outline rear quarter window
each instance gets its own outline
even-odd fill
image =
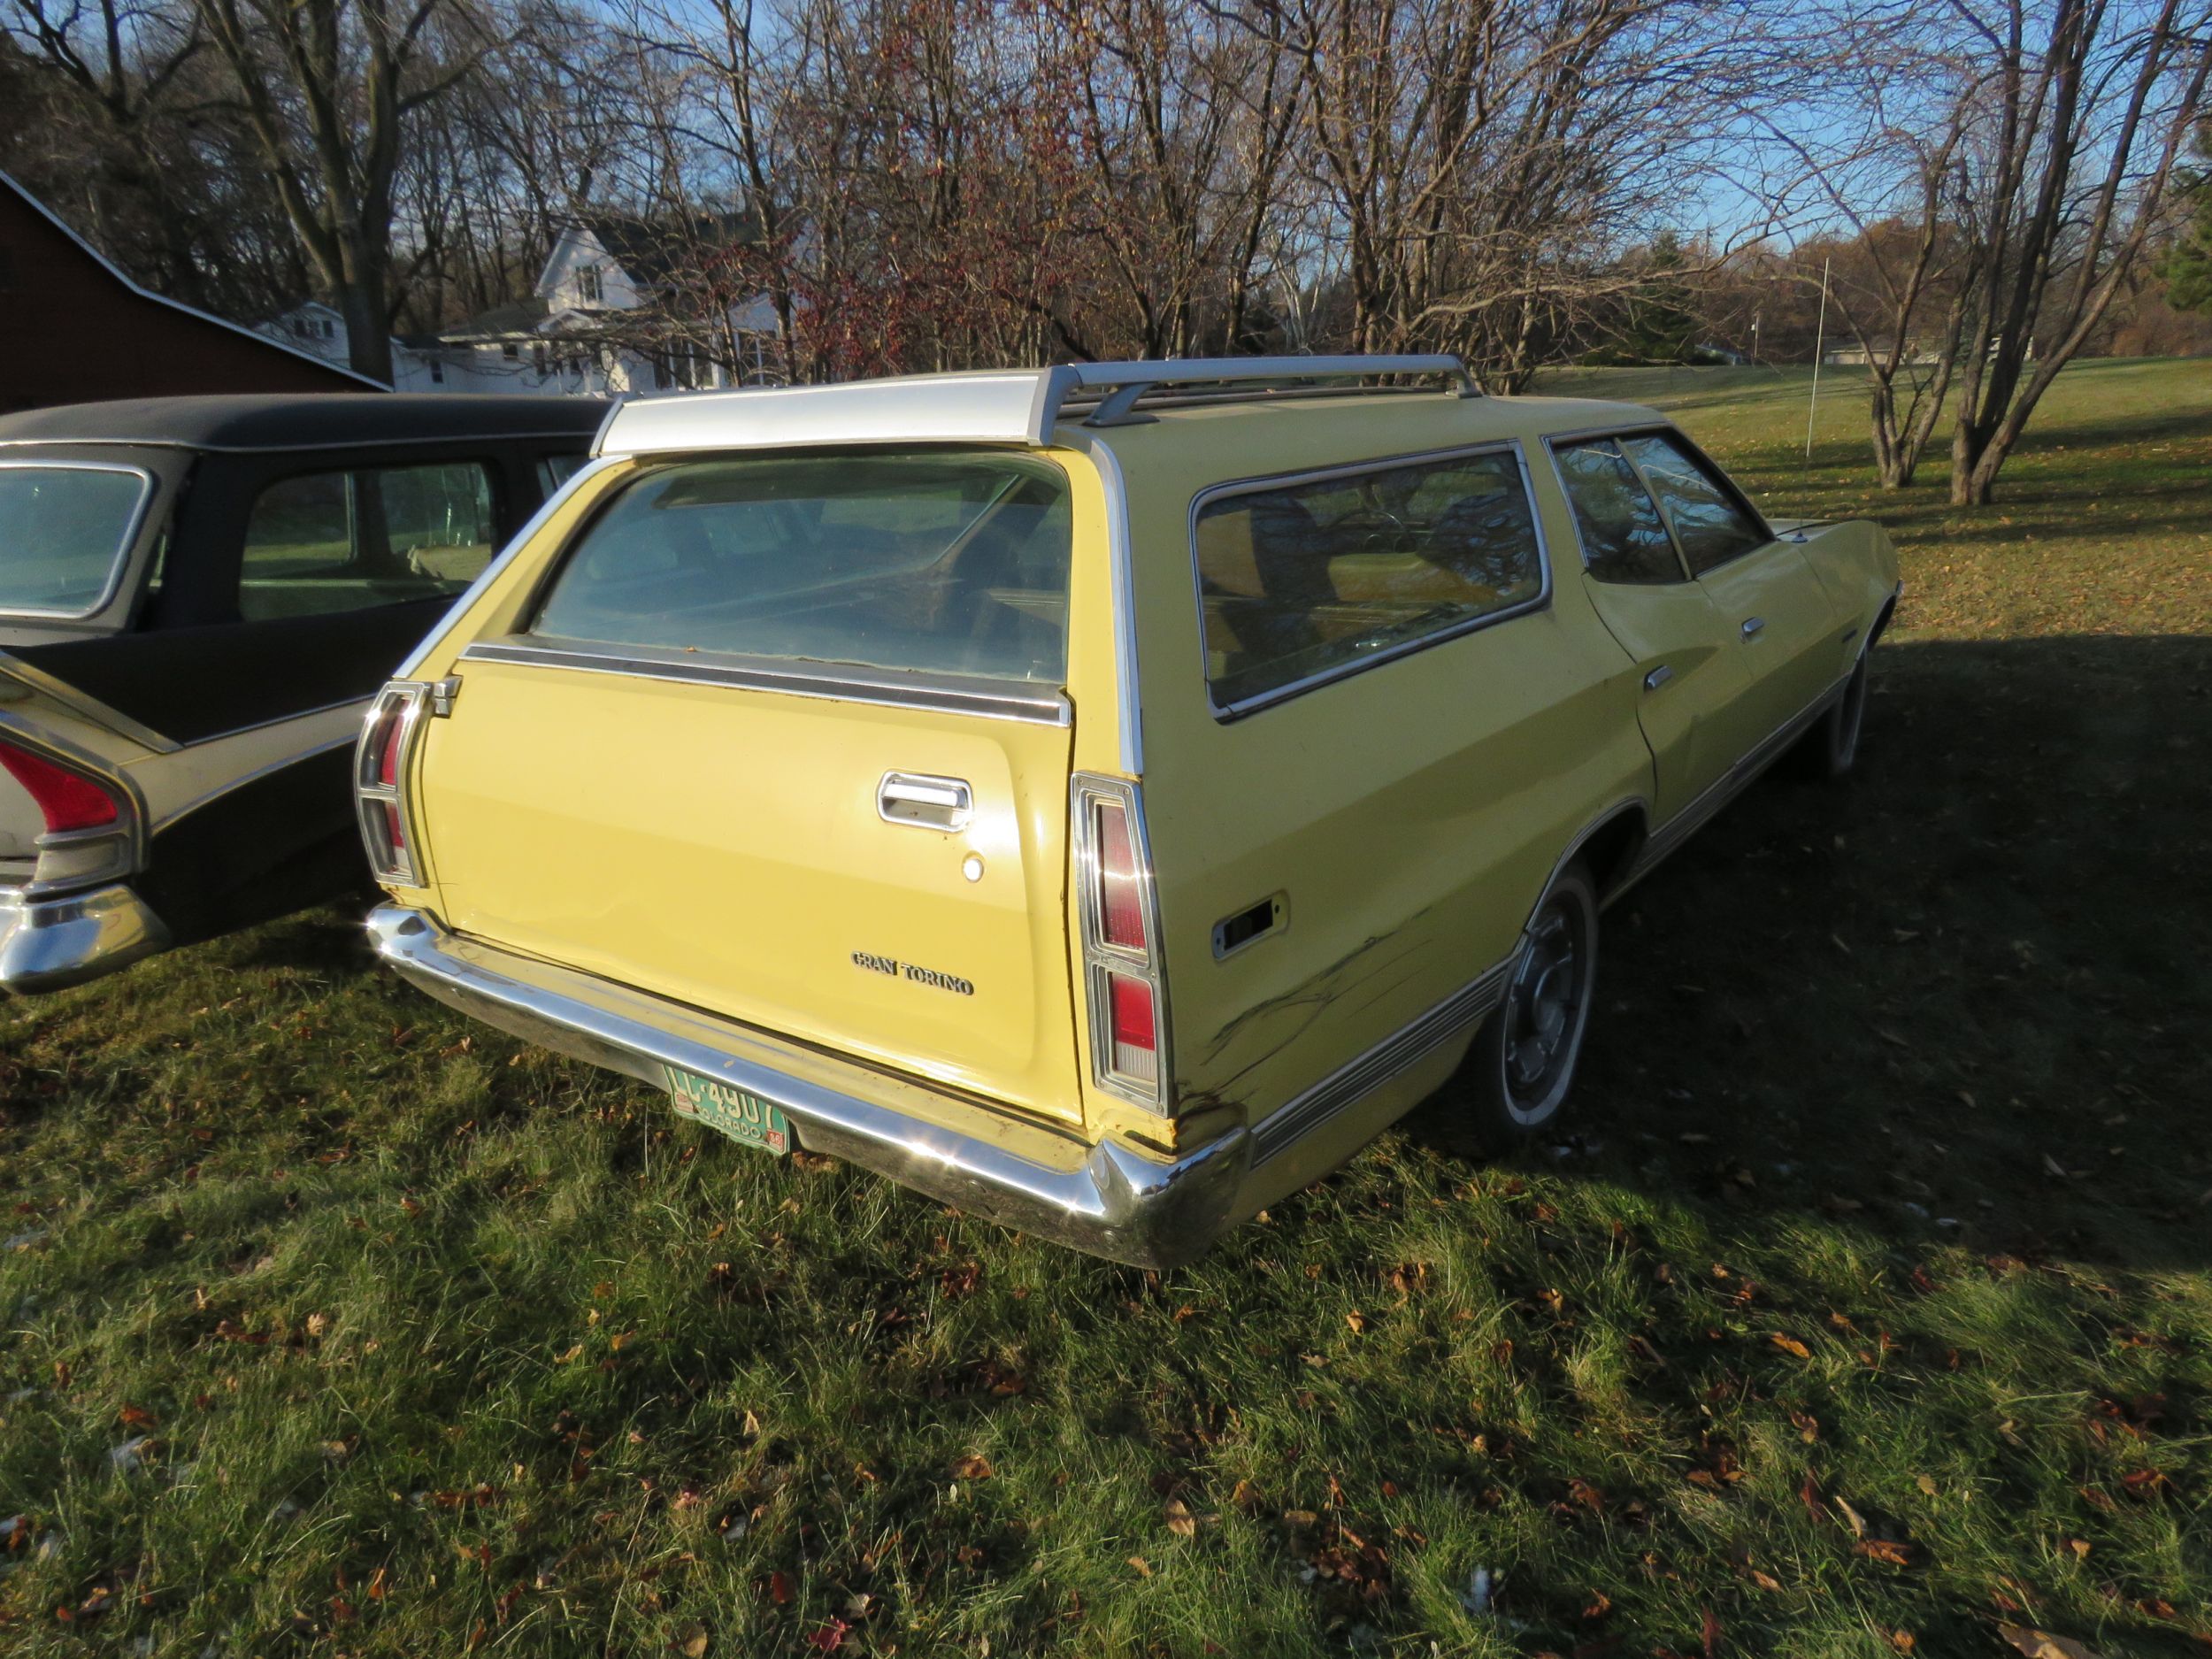
[[[81,618],[99,609],[116,579],[153,484],[148,474],[130,468],[75,463],[0,465],[0,611]]]
[[[1240,487],[1201,499],[1193,522],[1210,693],[1217,710],[1232,711],[1402,652],[1433,638],[1536,604],[1546,590],[1539,536],[1517,452],[1502,449],[1349,470],[1275,486]]]
[[[933,454],[759,455],[681,462],[653,468],[620,488],[569,549],[540,603],[530,634],[565,643],[657,647],[750,657],[1059,683],[1064,680],[1071,512],[1066,477],[1056,466],[1033,457],[998,452]]]

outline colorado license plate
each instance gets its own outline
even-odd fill
[[[742,1143],[781,1156],[790,1150],[791,1143],[787,1120],[778,1107],[741,1089],[664,1064],[662,1070],[676,1110]]]

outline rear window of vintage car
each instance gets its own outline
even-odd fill
[[[1217,708],[1224,710],[1355,669],[1434,635],[1536,603],[1545,591],[1538,535],[1517,455],[1502,449],[1375,466],[1219,495],[1201,503],[1194,526],[1209,685]]]
[[[11,465],[0,467],[0,611],[67,616],[84,616],[100,605],[126,550],[142,500],[150,486],[143,473],[109,466]]]
[[[1064,676],[1071,513],[1065,474],[1035,457],[998,452],[926,454],[759,455],[681,462],[653,468],[623,488],[591,522],[565,558],[530,631],[536,636],[589,644],[666,648],[754,657],[1058,683]]]

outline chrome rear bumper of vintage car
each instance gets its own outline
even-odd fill
[[[172,936],[158,917],[126,885],[115,884],[83,892],[33,898],[18,889],[0,889],[0,986],[20,992],[52,991],[96,979],[166,948]]]
[[[465,1013],[547,1048],[665,1087],[667,1066],[726,1083],[780,1108],[804,1148],[844,1158],[956,1207],[1087,1253],[1147,1268],[1178,1265],[1201,1254],[1226,1224],[1250,1162],[1250,1138],[1241,1126],[1174,1161],[1159,1160],[1112,1141],[1095,1145],[938,1089],[607,980],[449,932],[427,911],[387,903],[366,922],[374,950],[411,982]]]

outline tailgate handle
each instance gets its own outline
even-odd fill
[[[946,777],[893,772],[884,774],[879,787],[877,804],[879,815],[885,822],[947,831],[964,829],[972,818],[972,791],[965,780]]]

